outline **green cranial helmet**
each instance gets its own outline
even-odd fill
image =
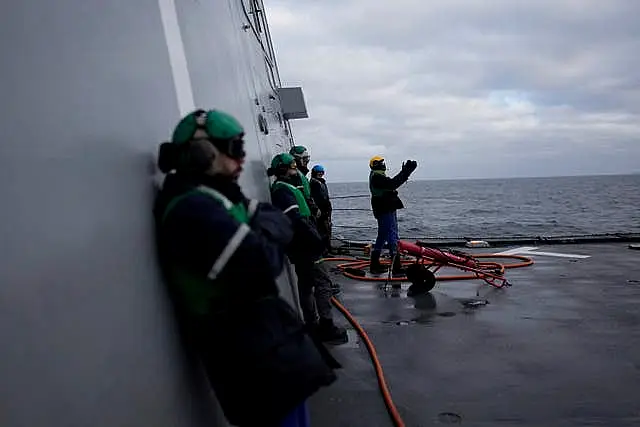
[[[211,151],[198,144],[191,144],[191,141],[200,143],[205,141],[227,156],[240,161],[244,159],[246,155],[244,148],[244,130],[241,124],[232,116],[225,112],[214,110],[207,111],[200,109],[188,114],[182,118],[175,128],[170,142],[165,142],[160,145],[158,156],[158,167],[162,172],[167,173],[172,170],[185,169],[205,169],[210,167],[213,158]]]
[[[295,161],[293,156],[287,153],[281,153],[273,157],[271,164],[271,169],[275,170],[282,169],[296,168]]]
[[[192,140],[199,140],[206,139],[221,152],[233,158],[240,159],[245,157],[243,135],[244,137],[244,130],[242,126],[234,117],[227,113],[216,110],[209,110],[207,111],[199,109],[185,116],[178,124],[174,130],[172,137],[172,143],[179,145],[183,145]]]
[[[292,147],[289,153],[293,156],[297,158],[308,158],[309,154],[307,148],[303,146],[299,145]]]
[[[241,124],[232,116],[225,112],[214,110],[197,110],[183,117],[174,130],[172,138],[172,142],[179,144],[185,143],[195,137],[198,130],[204,131],[209,138],[216,140],[229,140],[238,138],[243,136],[244,130]]]

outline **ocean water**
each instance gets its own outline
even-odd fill
[[[410,239],[441,237],[449,238],[516,237],[601,234],[606,233],[640,233],[640,175],[636,175],[462,180],[409,181],[398,190],[406,208],[397,212],[400,237]],[[377,226],[371,211],[367,183],[328,183],[334,206],[333,220],[335,237],[357,240],[369,240],[375,238]]]

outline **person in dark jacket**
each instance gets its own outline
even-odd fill
[[[321,165],[315,165],[311,171],[310,187],[311,195],[315,203],[318,207],[321,213],[317,221],[317,225],[318,231],[323,239],[325,246],[325,251],[324,256],[327,256],[331,251],[332,206],[327,185],[325,179],[325,168]]]
[[[369,164],[370,168],[369,183],[372,210],[378,224],[378,231],[376,240],[371,253],[370,268],[371,273],[378,274],[387,271],[380,263],[380,255],[385,243],[388,244],[390,257],[393,261],[392,272],[396,275],[402,271],[400,258],[396,256],[398,239],[397,210],[405,208],[398,195],[397,189],[406,182],[411,174],[417,167],[417,162],[410,160],[403,163],[401,171],[392,178],[386,176],[386,165],[383,157],[376,156],[371,158]]]
[[[314,221],[322,215],[320,208],[316,204],[312,196],[310,188],[310,182],[307,176],[309,172],[308,166],[310,161],[310,156],[306,146],[296,145],[291,148],[289,154],[292,155],[295,160],[297,168],[297,174],[289,179],[302,192],[311,211],[311,217]]]
[[[209,381],[229,422],[240,427],[284,427],[294,418],[306,416],[305,400],[322,387],[335,382],[336,376],[323,348],[308,334],[301,318],[288,303],[279,297],[276,279],[282,271],[286,248],[293,238],[292,222],[271,204],[246,199],[237,182],[244,163],[244,130],[237,120],[224,112],[197,110],[183,118],[175,128],[171,142],[161,144],[158,161],[159,170],[167,174],[154,206],[160,263],[182,324],[203,365]]]
[[[294,266],[298,280],[301,307],[304,315],[305,321],[322,341],[336,343],[346,343],[348,339],[345,329],[337,326],[333,320],[333,308],[331,302],[333,292],[330,279],[323,280],[322,271],[316,262],[321,256],[324,250],[324,245],[321,237],[318,233],[314,222],[311,218],[311,211],[302,192],[296,186],[298,175],[297,166],[293,156],[287,153],[282,153],[274,156],[268,173],[276,178],[271,189],[272,201],[273,205],[280,208],[289,217],[293,224],[294,237],[287,253]]]
[[[310,156],[306,147],[299,145],[295,145],[290,150],[289,154],[293,156],[295,160],[298,173],[290,177],[291,183],[295,185],[303,194],[311,212],[311,219],[319,231],[323,228],[319,220],[324,214],[316,204],[310,190],[310,182],[306,176],[309,171],[308,167],[310,160]],[[315,287],[323,292],[330,288],[332,293],[336,295],[340,294],[341,290],[339,285],[331,280],[324,265],[315,263],[314,274]]]

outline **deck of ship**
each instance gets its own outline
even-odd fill
[[[627,243],[544,246],[540,251],[591,256],[585,259],[531,254],[536,262],[533,266],[506,271],[513,286],[504,290],[481,286],[479,295],[490,304],[468,309],[462,304],[466,298],[475,298],[479,281],[439,282],[429,295],[414,298],[406,297],[406,282],[400,292],[382,292],[376,283],[354,281],[334,271],[331,276],[344,288],[340,299],[366,330],[376,347],[394,400],[408,427],[454,424],[473,426],[640,426],[640,251],[630,250]],[[331,349],[343,365],[338,382],[314,396],[311,401],[312,424],[316,426],[347,427],[386,427],[392,425],[379,391],[369,355],[354,330],[350,330],[350,343]],[[474,252],[501,252],[512,247],[478,250]],[[339,322],[348,325],[337,312]]]

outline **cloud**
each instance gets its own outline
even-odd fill
[[[284,85],[302,85],[311,118],[292,122],[296,141],[311,148],[312,161],[325,164],[333,180],[366,180],[367,162],[372,155],[383,154],[396,169],[408,157],[420,161],[417,178],[492,177],[640,172],[640,57],[640,28],[635,21],[640,14],[640,2],[621,0],[550,0],[473,2],[466,0],[401,0],[373,2],[362,0],[326,0],[320,3],[308,0],[270,0],[267,12]]]

